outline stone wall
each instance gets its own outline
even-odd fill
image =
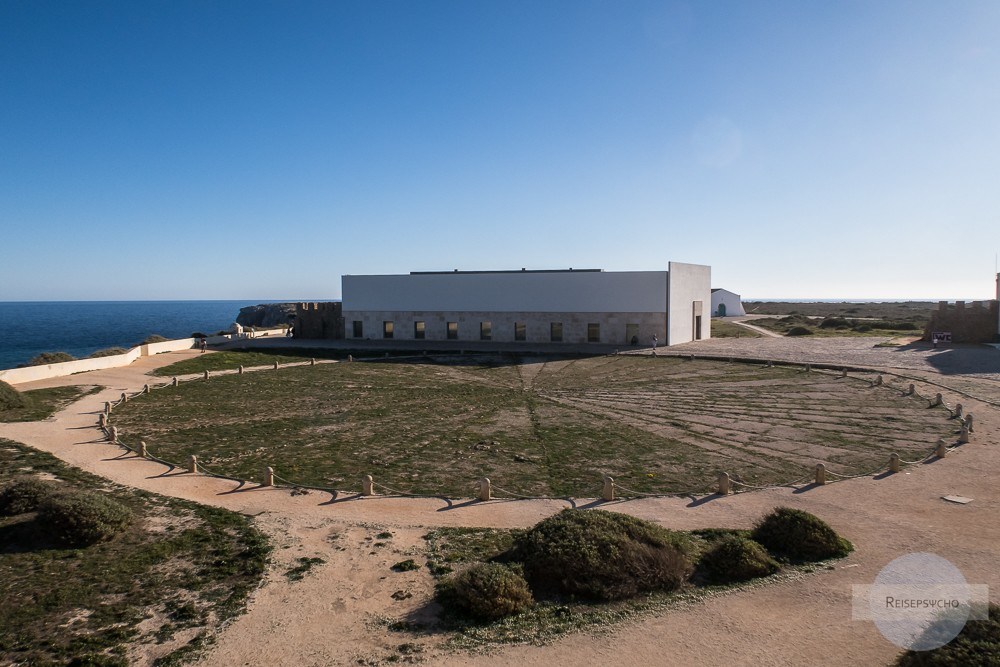
[[[526,343],[552,343],[552,323],[560,323],[562,327],[562,343],[588,343],[588,324],[599,324],[599,342],[605,344],[628,345],[630,336],[635,335],[640,345],[650,345],[654,335],[662,346],[666,340],[666,317],[664,313],[634,312],[630,313],[554,312],[502,312],[468,311],[459,312],[423,311],[343,311],[343,321],[346,339],[383,340],[385,322],[392,322],[392,340],[416,340],[416,322],[424,322],[424,340],[447,341],[448,322],[457,322],[457,341],[478,341],[515,342],[515,323],[524,323]],[[483,339],[481,326],[485,321],[490,323],[490,338]],[[361,322],[361,336],[354,336],[354,322]]]
[[[945,301],[940,302],[938,310],[933,313],[924,333],[924,340],[930,340],[931,332],[951,332],[953,343],[985,343],[1000,340],[998,336],[998,321],[1000,314],[997,299],[983,302],[970,302],[958,301],[952,305]]]
[[[344,338],[344,319],[342,315],[342,304],[338,302],[323,302],[319,303],[296,303],[294,325],[294,337],[305,339],[333,339],[338,340]]]

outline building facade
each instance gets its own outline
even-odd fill
[[[594,269],[575,270],[414,272],[406,275],[344,275],[342,281],[344,334],[346,339],[381,340],[483,341],[541,343],[653,344],[671,345],[710,337],[709,309],[711,304],[710,266],[671,262],[667,271],[606,272]]]
[[[711,289],[712,311],[712,317],[731,317],[742,316],[746,314],[741,299],[740,295],[724,289],[718,288]]]

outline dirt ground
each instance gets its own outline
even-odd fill
[[[167,470],[160,464],[130,456],[102,441],[95,426],[102,403],[150,382],[149,370],[198,353],[189,351],[146,357],[128,367],[21,385],[20,390],[64,384],[103,385],[107,389],[71,405],[46,422],[0,424],[0,437],[26,443],[116,482],[254,515],[277,546],[266,584],[254,595],[247,613],[225,628],[199,664],[224,666],[275,663],[307,666],[387,663],[407,659],[428,665],[668,665],[736,661],[767,665],[832,664],[887,664],[900,652],[870,622],[851,620],[852,584],[871,584],[881,568],[896,557],[913,552],[932,552],[955,563],[969,583],[989,585],[993,602],[1000,599],[1000,497],[993,472],[1000,461],[1000,351],[984,347],[932,350],[925,348],[874,348],[872,338],[806,340],[768,339],[707,340],[671,349],[670,353],[727,355],[868,366],[907,376],[924,396],[940,391],[949,404],[960,402],[976,417],[973,441],[943,458],[882,478],[860,478],[805,490],[775,489],[726,497],[647,499],[599,504],[604,508],[636,515],[672,528],[745,527],[779,504],[805,509],[825,519],[856,545],[856,551],[829,571],[711,599],[599,633],[571,635],[545,646],[509,646],[482,655],[448,651],[436,636],[412,636],[388,631],[388,621],[426,613],[432,582],[426,568],[397,574],[390,565],[408,557],[424,564],[422,536],[428,527],[445,525],[525,527],[568,506],[567,501],[448,501],[433,499],[372,498],[335,501],[319,491],[293,497],[286,489],[239,487],[233,482]],[[300,581],[291,583],[283,574],[303,556],[325,559]],[[947,494],[974,498],[964,506],[941,500]],[[596,505],[592,499],[577,499],[576,506]],[[385,530],[393,534],[388,540],[374,537]]]

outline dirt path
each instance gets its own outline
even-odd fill
[[[132,366],[20,386],[24,389],[61,384],[101,385],[108,387],[40,423],[0,424],[0,436],[48,451],[70,463],[120,483],[252,514],[277,545],[267,584],[257,592],[248,611],[225,630],[201,664],[214,666],[274,663],[301,665],[374,664],[413,659],[427,665],[700,664],[737,660],[759,664],[886,664],[899,652],[869,622],[851,621],[851,585],[871,583],[881,567],[902,554],[923,551],[937,553],[957,565],[970,583],[986,584],[1000,592],[1000,498],[992,472],[999,462],[1000,409],[944,392],[949,403],[961,401],[977,420],[974,440],[943,459],[881,479],[862,478],[799,492],[783,489],[707,499],[665,498],[600,504],[603,508],[630,513],[672,528],[747,527],[777,504],[798,507],[820,515],[856,544],[857,551],[834,568],[805,578],[723,596],[623,626],[608,634],[577,634],[545,646],[513,646],[480,655],[444,651],[437,636],[412,636],[389,631],[388,621],[425,613],[432,582],[426,568],[404,574],[391,571],[391,564],[408,557],[423,565],[422,536],[428,527],[446,525],[525,527],[568,506],[564,501],[447,502],[435,499],[368,498],[336,501],[322,493],[294,496],[282,489],[238,488],[233,482],[172,471],[154,462],[130,457],[99,439],[95,424],[103,402],[143,387],[151,369],[197,353],[183,352],[142,359]],[[941,374],[933,364],[912,364],[907,371],[941,385],[959,381],[988,396],[997,390],[989,374]],[[303,557],[324,559],[296,583],[284,574]],[[750,356],[763,356],[774,339],[757,339],[759,347],[744,347]],[[975,498],[969,505],[954,505],[940,499],[949,493]],[[835,353],[818,347],[810,353],[817,359]],[[925,394],[935,385],[919,386]]]
[[[730,320],[726,320],[736,325],[761,334],[767,337],[778,338],[782,337],[780,334],[762,327],[751,324],[747,321],[742,319],[734,319]]]

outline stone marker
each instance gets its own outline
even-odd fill
[[[729,474],[725,472],[720,472],[718,476],[718,486],[717,495],[726,495],[730,494],[731,488],[731,480]]]
[[[198,473],[197,460],[197,455],[190,455],[188,463],[188,472],[193,473]]]
[[[906,395],[912,396],[916,394],[915,385],[911,382],[908,387],[907,393]]]
[[[973,417],[972,413],[968,413],[965,418],[965,425],[969,432],[970,433],[974,432],[973,425]]]
[[[937,445],[935,452],[935,456],[939,458],[945,458],[947,455],[947,445],[943,439],[939,439]]]
[[[137,452],[140,457],[145,458],[148,456],[148,452],[146,443],[144,441],[140,441],[139,446],[138,452]]]
[[[362,496],[370,496],[374,495],[373,481],[373,477],[369,474],[364,476],[362,480]]]
[[[264,480],[261,486],[274,486],[274,472],[273,467],[267,466],[264,470]]]
[[[149,394],[150,392],[150,388],[149,384],[144,384],[142,392],[144,394]]]
[[[970,442],[970,433],[968,427],[963,425],[960,432],[958,442],[962,444],[966,444]]]
[[[956,418],[962,418],[964,410],[962,403],[957,403],[953,415]]]
[[[604,476],[603,482],[602,499],[606,501],[613,501],[615,498],[615,486],[613,478],[609,476]]]
[[[124,403],[128,402],[128,396],[124,391],[121,395],[121,402]]]
[[[117,427],[112,426],[110,430],[108,438],[111,443],[118,443],[118,431]]]
[[[935,407],[943,405],[943,398],[941,393],[936,393],[935,398],[930,400],[930,407]]]
[[[210,372],[207,370],[205,370],[203,376],[205,380],[208,380],[210,377]]]
[[[178,378],[173,376],[171,384],[175,387],[178,386]]]
[[[489,479],[485,477],[479,480],[479,492],[478,499],[482,501],[487,501],[491,499],[491,483]]]
[[[875,377],[874,386],[882,386],[883,384],[883,376],[880,374]]]
[[[103,428],[107,426],[107,416],[106,414],[102,412],[99,416],[99,426]]]
[[[276,362],[274,362],[273,367],[274,370],[278,370],[279,366],[279,364],[276,360]]]
[[[310,364],[311,366],[315,366],[316,364],[316,360],[315,358],[311,358],[310,360]]]
[[[898,473],[900,470],[900,458],[898,454],[894,452],[890,455],[889,468],[889,472],[894,473]]]
[[[842,368],[841,372],[841,376],[842,378],[846,378],[848,375],[847,369],[846,368]]]
[[[238,374],[240,375],[244,374],[244,370],[245,370],[243,365],[240,365],[238,368]]]
[[[821,463],[818,463],[815,468],[815,484],[820,485],[826,485],[826,473],[825,464]]]
[[[112,411],[112,404],[109,402],[105,402],[105,406],[104,411],[105,415],[109,415]]]

